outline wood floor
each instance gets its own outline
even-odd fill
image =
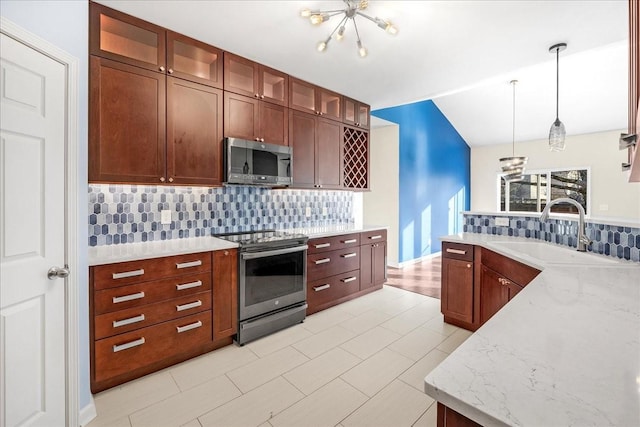
[[[440,299],[441,275],[441,256],[437,256],[409,266],[399,269],[389,267],[387,271],[388,280],[386,284],[392,286],[420,294]]]

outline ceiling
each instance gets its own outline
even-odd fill
[[[510,143],[512,139],[513,91],[509,82],[517,78],[515,141],[545,139],[555,118],[555,55],[548,50],[554,43],[565,42],[569,47],[560,54],[560,117],[570,135],[626,128],[627,115],[628,59],[628,0],[480,1],[370,1],[367,13],[389,19],[400,29],[396,36],[390,36],[371,22],[358,17],[358,27],[362,41],[369,51],[367,58],[358,57],[353,28],[348,25],[343,42],[331,41],[325,53],[316,52],[316,44],[327,37],[340,20],[336,16],[317,28],[298,15],[301,9],[342,9],[343,1],[311,1],[97,0],[103,4],[195,38],[370,104],[374,110],[429,99],[433,100],[470,146]]]

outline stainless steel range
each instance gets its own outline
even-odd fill
[[[218,235],[217,237],[238,243],[240,247],[239,266],[239,326],[236,340],[240,345],[303,321],[306,315],[306,261],[308,236],[269,230],[265,231]]]

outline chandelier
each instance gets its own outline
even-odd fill
[[[345,9],[329,10],[318,10],[302,9],[300,15],[305,18],[308,18],[313,25],[319,25],[327,21],[332,17],[339,15],[343,15],[340,21],[326,39],[321,41],[316,45],[319,52],[325,52],[333,36],[339,41],[343,39],[347,23],[351,20],[356,33],[357,41],[356,43],[360,57],[366,57],[368,53],[367,48],[363,46],[358,30],[356,21],[356,17],[360,16],[374,23],[391,35],[397,34],[398,30],[390,21],[377,17],[371,17],[363,12],[368,6],[368,0],[343,0],[345,4]]]
[[[511,80],[510,83],[513,89],[513,110],[512,119],[513,123],[512,130],[512,156],[498,159],[501,163],[502,171],[506,174],[502,177],[508,182],[522,181],[524,178],[524,174],[525,166],[529,158],[522,156],[515,156],[515,129],[516,117],[515,113],[516,99],[516,92],[515,87],[518,81],[516,80]]]

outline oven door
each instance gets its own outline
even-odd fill
[[[239,316],[241,321],[295,304],[306,301],[306,265],[307,245],[255,252],[243,252],[240,257],[239,278]]]

